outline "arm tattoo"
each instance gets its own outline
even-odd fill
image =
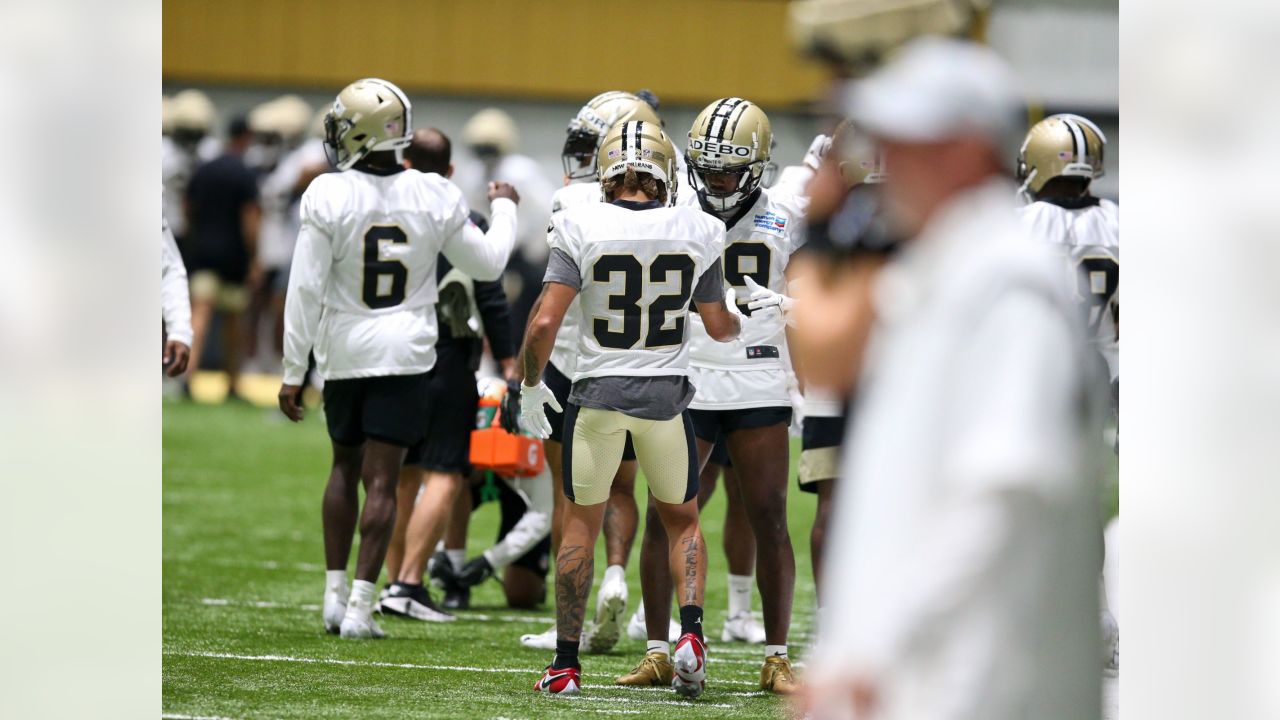
[[[556,620],[558,637],[567,640],[576,640],[580,638],[594,571],[594,548],[576,545],[562,547],[557,557],[556,594]]]
[[[700,565],[705,555],[705,551],[700,534],[682,540],[684,557],[684,580],[680,604],[685,605],[693,604],[701,606],[703,604],[699,586]]]
[[[540,365],[533,348],[527,340],[521,355],[522,367],[524,383],[531,386],[535,385],[540,381],[541,371]]]

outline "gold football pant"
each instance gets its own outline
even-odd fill
[[[566,411],[563,462],[564,494],[578,505],[595,505],[607,501],[613,479],[621,461],[628,431],[631,436],[637,459],[653,495],[658,501],[670,504],[681,504],[697,496],[698,465],[692,424],[687,410],[667,421],[636,418],[617,411],[581,407],[570,403]]]

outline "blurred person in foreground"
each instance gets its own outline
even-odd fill
[[[215,313],[221,313],[223,364],[228,377],[228,398],[235,398],[245,336],[241,322],[249,304],[250,295],[263,279],[257,253],[261,214],[256,175],[245,163],[245,155],[255,140],[246,117],[239,117],[230,122],[228,138],[223,155],[197,168],[186,190],[187,236],[183,251],[190,278],[192,307],[193,339],[189,376],[193,376],[200,369],[201,357]]]
[[[441,254],[471,278],[496,281],[510,254],[516,211],[510,187],[492,187],[494,223],[508,226],[507,233],[486,236],[469,222],[467,205],[459,189],[443,177],[403,167],[403,149],[411,143],[411,104],[397,85],[370,77],[348,85],[337,96],[325,120],[327,153],[338,172],[317,176],[302,197],[300,230],[291,268],[285,311],[284,374],[278,397],[281,410],[294,423],[302,420],[301,386],[312,350],[324,385],[325,418],[332,447],[332,465],[322,504],[326,573],[322,616],[326,631],[355,639],[384,637],[373,617],[375,587],[395,524],[397,481],[408,449],[424,439],[430,409],[430,374],[436,362],[437,261]],[[361,538],[353,583],[348,590],[346,571],[358,521]],[[361,484],[366,489],[363,509],[358,501]]]
[[[161,251],[162,265],[161,293],[164,340],[162,363],[168,377],[177,377],[185,371],[189,360],[192,340],[191,319],[187,274],[168,222],[162,218],[162,247]]]
[[[399,475],[396,522],[387,556],[388,587],[380,601],[381,612],[427,621],[451,621],[455,617],[436,604],[422,582],[430,554],[445,532],[448,514],[463,486],[463,477],[469,473],[470,432],[474,426],[479,399],[475,374],[482,358],[484,337],[488,339],[492,354],[507,379],[515,377],[514,345],[505,293],[499,280],[475,280],[453,266],[446,256],[439,258],[435,270],[439,296],[435,308],[437,319],[436,361],[428,383],[428,413],[424,418],[424,439],[409,449]],[[404,152],[405,167],[446,178],[453,176],[452,147],[449,138],[435,128],[418,128]],[[482,217],[472,209],[468,220],[492,242],[508,245],[514,242],[516,225],[498,222],[491,231]],[[540,480],[550,488],[549,473]]]
[[[880,144],[892,173],[883,187],[887,213],[904,239],[870,288],[876,323],[867,347],[825,562],[823,605],[843,608],[822,627],[812,660],[806,706],[814,718],[1097,718],[1100,712],[1097,607],[1099,520],[1089,447],[1100,404],[1094,394],[1082,324],[1061,279],[1061,267],[1016,221],[1005,159],[1016,142],[1020,102],[1010,69],[988,49],[955,39],[925,38],[912,41],[886,66],[853,86],[849,104],[853,121]]]

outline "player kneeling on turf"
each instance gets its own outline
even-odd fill
[[[686,409],[696,390],[688,380],[687,317],[692,300],[711,337],[723,342],[738,337],[741,319],[726,305],[721,264],[725,232],[723,224],[692,207],[671,207],[676,184],[674,147],[659,126],[635,120],[612,128],[598,149],[598,171],[606,203],[579,205],[553,217],[549,240],[552,249],[543,290],[535,306],[522,353],[521,427],[534,436],[547,437],[551,429],[543,405],[562,410],[541,377],[562,319],[571,304],[578,301],[585,322],[579,336],[577,374],[565,407],[564,492],[569,500],[556,562],[557,647],[555,658],[534,688],[554,694],[577,693],[581,686],[578,649],[593,573],[594,545],[601,531],[606,500],[629,432],[669,539],[670,568],[678,591],[682,630],[674,655],[672,685],[683,695],[696,698],[705,686],[706,653],[701,620],[707,559],[696,506],[698,468],[691,423]]]
[[[302,420],[301,384],[312,350],[324,385],[327,427],[333,446],[333,465],[322,504],[327,575],[323,617],[326,630],[346,638],[383,637],[372,616],[374,589],[394,527],[397,480],[406,449],[423,438],[429,393],[429,373],[436,362],[436,262],[442,252],[459,270],[478,280],[497,280],[510,254],[514,231],[491,243],[470,221],[462,192],[444,177],[402,167],[401,152],[411,141],[411,106],[399,88],[381,79],[364,79],[351,84],[339,94],[325,120],[327,152],[338,171],[313,180],[301,200],[301,226],[292,265],[285,309],[284,378],[279,394],[280,409],[294,422]],[[366,492],[355,581],[348,594],[346,569],[358,515],[358,489],[362,480]],[[513,201],[494,201],[494,223],[516,223]],[[515,195],[509,187],[491,186],[490,195]]]

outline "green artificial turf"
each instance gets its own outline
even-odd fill
[[[323,588],[320,500],[329,464],[329,448],[321,414],[313,409],[304,423],[293,427],[276,412],[238,403],[218,406],[168,402],[164,409],[164,523],[163,714],[176,718],[560,718],[608,715],[750,718],[779,717],[785,705],[757,689],[763,647],[717,642],[727,609],[726,568],[722,547],[723,491],[718,491],[704,513],[703,528],[711,551],[706,604],[710,659],[707,693],[697,701],[682,701],[671,690],[612,687],[612,678],[632,667],[643,654],[644,644],[625,637],[610,655],[583,657],[585,691],[579,698],[551,698],[531,690],[553,653],[522,648],[518,636],[548,628],[554,613],[550,604],[532,612],[508,610],[497,582],[487,583],[473,592],[473,609],[452,624],[430,624],[390,617],[380,620],[389,638],[379,641],[346,641],[323,633],[319,607]],[[815,497],[792,489],[789,512],[798,576],[791,646],[793,657],[802,656],[814,621],[808,537]],[[489,503],[476,512],[470,528],[469,555],[477,554],[494,540],[498,519],[497,504]],[[631,608],[640,597],[637,542],[627,574]],[[604,568],[603,541],[597,553],[597,584]],[[792,449],[793,479],[798,442]]]

